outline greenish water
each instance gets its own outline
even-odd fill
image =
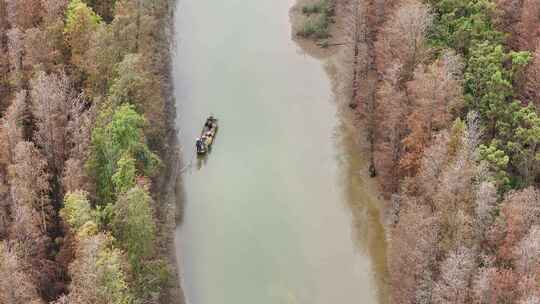
[[[335,106],[329,80],[320,62],[302,53],[298,46],[290,39],[289,11],[291,0],[257,0],[245,1],[179,0],[176,16],[177,53],[174,58],[174,75],[178,117],[179,138],[185,163],[194,162],[183,174],[184,199],[184,217],[176,232],[176,244],[183,288],[189,304],[256,304],[299,303],[314,304],[381,303],[380,288],[384,266],[384,243],[376,209],[368,198],[369,188],[356,173],[363,163],[354,153]],[[220,127],[212,152],[204,162],[198,162],[194,156],[194,140],[200,131],[205,118],[212,113],[219,119]]]

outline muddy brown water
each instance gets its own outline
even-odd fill
[[[187,166],[183,174],[183,218],[176,231],[176,244],[181,281],[188,304],[251,304],[302,303],[311,304],[384,303],[384,237],[371,185],[364,175],[365,164],[355,145],[354,136],[344,126],[344,117],[338,113],[328,75],[319,61],[305,54],[290,38],[289,8],[293,5],[292,0],[230,0],[224,1],[202,0],[179,0],[175,18],[176,46],[173,69],[178,116],[177,123],[184,162]],[[209,113],[219,118],[220,127],[212,151],[204,160],[194,156],[194,141]]]

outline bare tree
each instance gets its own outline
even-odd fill
[[[28,275],[24,271],[23,261],[19,258],[14,250],[1,241],[0,244],[0,303],[13,304],[39,304],[43,303],[38,294],[38,290]]]
[[[426,197],[434,197],[440,184],[433,182],[439,179],[444,170],[449,158],[448,151],[448,144],[450,140],[449,135],[447,131],[443,131],[436,135],[431,145],[424,151],[419,172],[417,176],[418,183],[422,193],[424,193]]]
[[[22,71],[23,63],[24,41],[24,33],[18,28],[16,27],[9,30],[7,34],[8,40],[8,51],[9,59],[11,74],[11,80],[16,87],[21,87],[22,83],[23,76]]]
[[[519,242],[514,250],[514,253],[516,261],[515,263],[519,272],[526,275],[531,275],[535,274],[540,265],[540,226],[535,224],[530,230],[528,234]]]
[[[515,303],[518,298],[519,294],[516,287],[518,284],[518,278],[515,272],[510,269],[502,269],[494,267],[488,267],[486,268],[481,268],[479,272],[475,277],[472,285],[473,295],[473,303],[483,304],[500,303]]]
[[[47,31],[44,31],[39,28],[31,28],[26,30],[25,35],[25,56],[23,62],[26,70],[38,69],[41,67],[42,70],[49,71],[52,69],[55,59],[60,55],[59,51],[54,49],[54,39],[52,39]]]
[[[79,245],[76,251],[75,259],[70,266],[70,273],[72,278],[70,292],[67,296],[68,302],[72,304],[120,304],[129,302],[128,288],[125,278],[123,259],[124,259],[121,251],[112,247],[112,237],[102,234],[94,235],[80,235],[79,241]]]
[[[62,182],[63,189],[65,193],[72,191],[81,190],[89,190],[88,187],[90,179],[86,173],[84,166],[84,162],[82,160],[75,158],[69,158],[65,165]]]
[[[540,304],[540,296],[534,295],[532,296],[531,296],[521,300],[519,303],[520,304]]]
[[[406,80],[410,80],[413,72],[417,64],[422,60],[427,49],[424,44],[427,31],[431,25],[433,18],[427,5],[415,0],[411,0],[401,4],[380,31],[377,41],[377,52],[378,50],[377,60],[380,71],[385,71],[390,63],[398,63],[402,66],[401,75],[401,79]]]
[[[32,112],[36,119],[37,130],[34,135],[35,140],[46,156],[53,175],[57,176],[63,172],[64,163],[67,157],[68,147],[68,121],[73,109],[79,107],[81,102],[80,96],[76,95],[71,83],[65,73],[47,75],[43,72],[39,72],[35,78],[31,81],[32,89]]]
[[[439,232],[437,220],[424,206],[418,206],[414,200],[405,203],[406,207],[401,209],[399,222],[393,230],[390,239],[388,253],[388,259],[390,278],[391,293],[390,298],[393,303],[416,303],[417,297],[417,288],[424,280],[430,278],[424,275],[425,271],[429,271],[437,252],[437,248],[436,244]]]
[[[23,90],[16,93],[15,97],[12,103],[7,110],[4,117],[2,118],[1,123],[5,129],[7,133],[7,139],[6,137],[8,148],[7,155],[10,163],[14,157],[13,155],[16,145],[23,140],[23,125],[25,117],[26,111],[26,103],[27,91]]]
[[[11,196],[15,205],[22,205],[30,207],[40,212],[41,224],[43,232],[47,231],[47,223],[50,219],[51,211],[48,195],[49,189],[49,175],[47,171],[47,164],[33,143],[23,141],[18,143],[14,151],[14,155],[13,164],[9,166],[9,173],[11,189]]]
[[[475,267],[473,250],[463,247],[461,247],[451,253],[448,257],[442,264],[440,270],[440,278],[435,285],[433,293],[433,303],[438,304],[461,304],[468,303],[469,297],[469,283],[471,274]]]
[[[515,27],[516,29],[516,33],[515,37],[518,42],[519,49],[524,50],[534,50],[536,46],[536,43],[540,42],[538,39],[540,35],[540,30],[538,26],[540,22],[540,16],[538,12],[540,11],[540,1],[536,0],[523,0],[522,3],[520,20]]]
[[[502,212],[504,216],[504,238],[498,249],[499,256],[504,259],[511,260],[514,256],[514,248],[527,233],[530,228],[535,225],[540,225],[540,190],[530,187],[525,189],[509,193],[501,205]]]
[[[68,2],[68,0],[41,0],[41,6],[43,7],[45,14],[44,13],[45,21],[48,23],[52,23],[59,19],[63,17],[65,9],[66,9]]]
[[[538,109],[540,106],[540,42],[537,46],[537,50],[532,54],[533,58],[525,74],[525,83],[524,88],[522,93],[522,97],[527,101],[534,104]]]
[[[462,90],[461,61],[459,57],[450,53],[446,53],[443,58],[428,66],[419,65],[414,74],[414,79],[407,83],[408,96],[411,101],[412,111],[407,119],[407,127],[409,134],[404,138],[403,142],[405,153],[400,161],[400,166],[407,171],[409,175],[414,175],[418,169],[423,152],[425,148],[431,140],[433,131],[447,127],[450,122],[452,115],[460,110],[463,98]]]
[[[39,22],[41,18],[41,11],[42,9],[40,0],[4,0],[7,5],[7,13],[8,21],[12,27],[18,27],[24,30],[36,26]]]
[[[381,83],[377,92],[377,103],[376,112],[377,128],[375,129],[374,144],[374,162],[385,190],[384,193],[391,194],[397,190],[398,180],[400,176],[397,166],[401,152],[401,140],[403,136],[404,121],[407,111],[404,92],[399,90],[397,77],[397,73],[392,73],[385,78]]]
[[[498,196],[496,187],[491,182],[483,181],[478,187],[476,192],[475,205],[475,229],[476,235],[479,240],[483,240],[485,238],[484,234],[488,228],[492,223],[494,221],[495,215],[494,213]]]

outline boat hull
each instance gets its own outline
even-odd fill
[[[211,148],[216,136],[218,128],[217,119],[213,118],[208,118],[205,124],[202,129],[200,137],[196,143],[196,151],[199,156],[207,154]]]

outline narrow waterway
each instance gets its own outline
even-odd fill
[[[176,16],[176,54],[174,58],[174,76],[178,117],[177,121],[184,162],[191,165],[183,172],[183,219],[176,231],[176,244],[182,284],[187,302],[193,304],[255,304],[300,303],[311,304],[384,303],[384,237],[369,187],[360,171],[364,166],[336,108],[328,76],[319,61],[304,54],[290,38],[289,9],[294,3],[290,0],[179,0]],[[209,113],[219,118],[220,128],[211,154],[201,162],[194,155],[193,143]]]

